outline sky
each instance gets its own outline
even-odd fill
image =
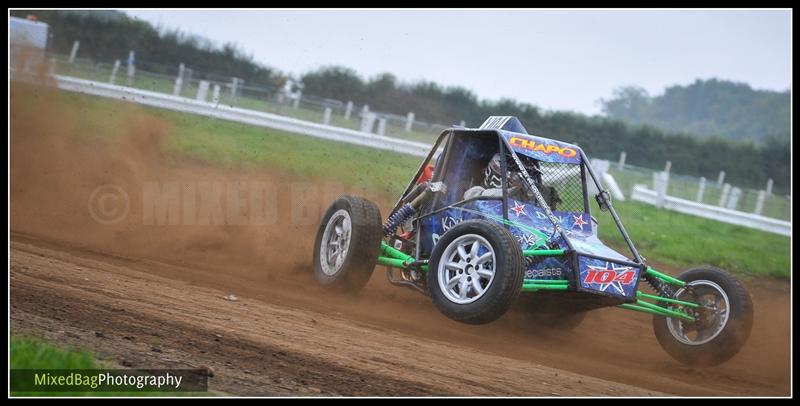
[[[366,79],[382,72],[392,73],[402,82],[433,81],[446,86],[461,86],[471,90],[481,99],[497,100],[507,98],[530,103],[546,110],[566,110],[592,115],[601,113],[600,99],[612,97],[614,89],[628,84],[643,87],[652,95],[662,94],[667,86],[689,84],[696,79],[716,78],[748,83],[754,88],[782,91],[791,88],[791,11],[785,10],[371,10],[123,10],[130,15],[166,28],[179,28],[184,32],[206,37],[218,43],[234,42],[258,62],[298,77],[304,73],[330,64],[351,67]]]

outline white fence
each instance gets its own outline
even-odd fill
[[[226,105],[291,117],[309,121],[420,142],[432,142],[441,131],[450,127],[417,119],[413,111],[403,115],[374,111],[366,104],[358,104],[353,101],[338,100],[306,94],[295,86],[298,82],[290,78],[282,88],[271,84],[250,83],[239,78],[198,71],[182,64],[173,66],[145,60],[137,60],[135,65],[131,64],[136,53],[131,51],[127,62],[123,60],[102,62],[48,52],[47,59],[57,74],[112,84],[120,84],[139,89],[195,98],[208,101],[209,91],[213,91],[213,98]],[[119,70],[127,66],[127,75]]]
[[[660,208],[700,217],[707,218],[727,223],[739,225],[764,231],[787,236],[791,236],[791,222],[780,220],[752,213],[734,210],[735,204],[729,204],[731,197],[726,196],[736,193],[729,191],[722,196],[728,201],[716,206],[667,195],[667,185],[669,177],[668,172],[654,172],[654,189],[648,189],[646,185],[638,184],[633,186],[630,196],[632,200],[654,205]],[[596,159],[592,159],[591,163],[606,188],[610,190],[616,200],[625,200],[624,196],[615,179],[608,171],[610,167],[610,161]],[[597,193],[596,188],[590,188],[590,193]]]
[[[632,191],[631,198],[633,200],[660,206],[666,209],[683,213],[747,227],[787,236],[791,236],[791,222],[783,221],[758,215],[706,204],[702,204],[689,200],[666,195],[660,195],[654,190],[649,189],[644,185],[635,185]]]
[[[156,92],[57,75],[56,80],[60,89],[129,101],[151,106],[228,120],[300,134],[354,144],[416,156],[426,156],[431,148],[430,144],[411,141],[338,127],[310,122],[279,115],[234,107]]]

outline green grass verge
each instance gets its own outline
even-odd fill
[[[121,368],[111,363],[99,360],[91,353],[84,350],[57,346],[33,337],[14,335],[10,335],[10,369],[38,369],[42,370],[51,369],[69,370],[92,369],[118,369]],[[11,396],[40,396],[44,397],[61,396],[91,397],[126,396],[207,396],[207,392],[177,392],[133,391],[108,392],[92,391],[81,392],[73,391],[55,392],[57,391],[21,392],[11,392]],[[11,380],[15,379],[12,373]]]
[[[100,362],[89,352],[82,350],[63,348],[57,347],[35,338],[15,335],[12,335],[10,345],[10,365],[11,369],[90,369],[108,367]]]
[[[395,153],[341,143],[224,121],[165,111],[151,110],[156,115],[175,124],[163,147],[165,152],[197,158],[230,167],[253,168],[275,167],[306,179],[328,179],[373,190],[388,196],[395,196],[402,192],[410,177],[419,165],[419,159]]]
[[[640,254],[649,260],[682,268],[694,267],[702,265],[713,265],[741,274],[756,276],[766,275],[777,278],[788,278],[790,271],[790,243],[787,237],[748,228],[660,209],[643,203],[627,201],[613,204]],[[599,235],[601,240],[625,253],[626,244],[609,217],[600,217]]]
[[[256,127],[188,114],[150,108],[145,110],[172,125],[162,149],[170,155],[189,157],[228,167],[249,168],[279,168],[301,179],[329,180],[371,190],[393,198],[399,195],[419,164],[420,159],[399,154]],[[629,233],[642,254],[651,261],[683,267],[706,264],[714,265],[739,273],[787,278],[790,272],[789,255],[790,245],[789,238],[747,228],[668,211],[633,202],[615,202],[617,208]],[[125,103],[72,93],[59,94],[78,119],[78,126],[96,134],[119,134],[120,117],[118,113],[129,107]],[[624,241],[614,231],[613,224],[601,217],[601,237],[611,245],[623,249]],[[35,104],[28,100],[14,100],[14,105],[35,109]],[[35,118],[35,112],[12,111],[12,119],[28,114]]]

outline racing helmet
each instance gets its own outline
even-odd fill
[[[505,157],[508,173],[508,187],[511,188],[522,185],[523,181],[517,166],[513,161],[510,155],[506,154],[496,153],[491,158],[484,171],[484,188],[502,188],[502,161]],[[530,176],[538,181],[541,172],[538,164],[534,159],[524,156],[518,156]]]

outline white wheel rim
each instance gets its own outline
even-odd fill
[[[695,346],[705,344],[717,337],[725,327],[729,319],[730,305],[727,294],[718,284],[707,280],[696,280],[688,283],[676,292],[675,297],[681,300],[681,295],[691,290],[694,294],[682,300],[698,301],[701,306],[700,312],[693,308],[683,308],[683,310],[692,313],[696,318],[705,315],[702,324],[708,324],[701,328],[696,328],[696,322],[688,322],[674,318],[667,318],[667,325],[670,332],[675,339],[685,344]]]
[[[352,226],[350,214],[344,209],[340,209],[334,213],[328,222],[324,231],[320,247],[319,257],[322,270],[325,275],[332,276],[341,271],[345,259],[349,250]]]
[[[468,304],[480,299],[488,290],[495,276],[495,253],[490,243],[480,235],[474,234],[467,234],[457,238],[448,245],[439,260],[437,272],[439,288],[448,300],[457,304]]]

